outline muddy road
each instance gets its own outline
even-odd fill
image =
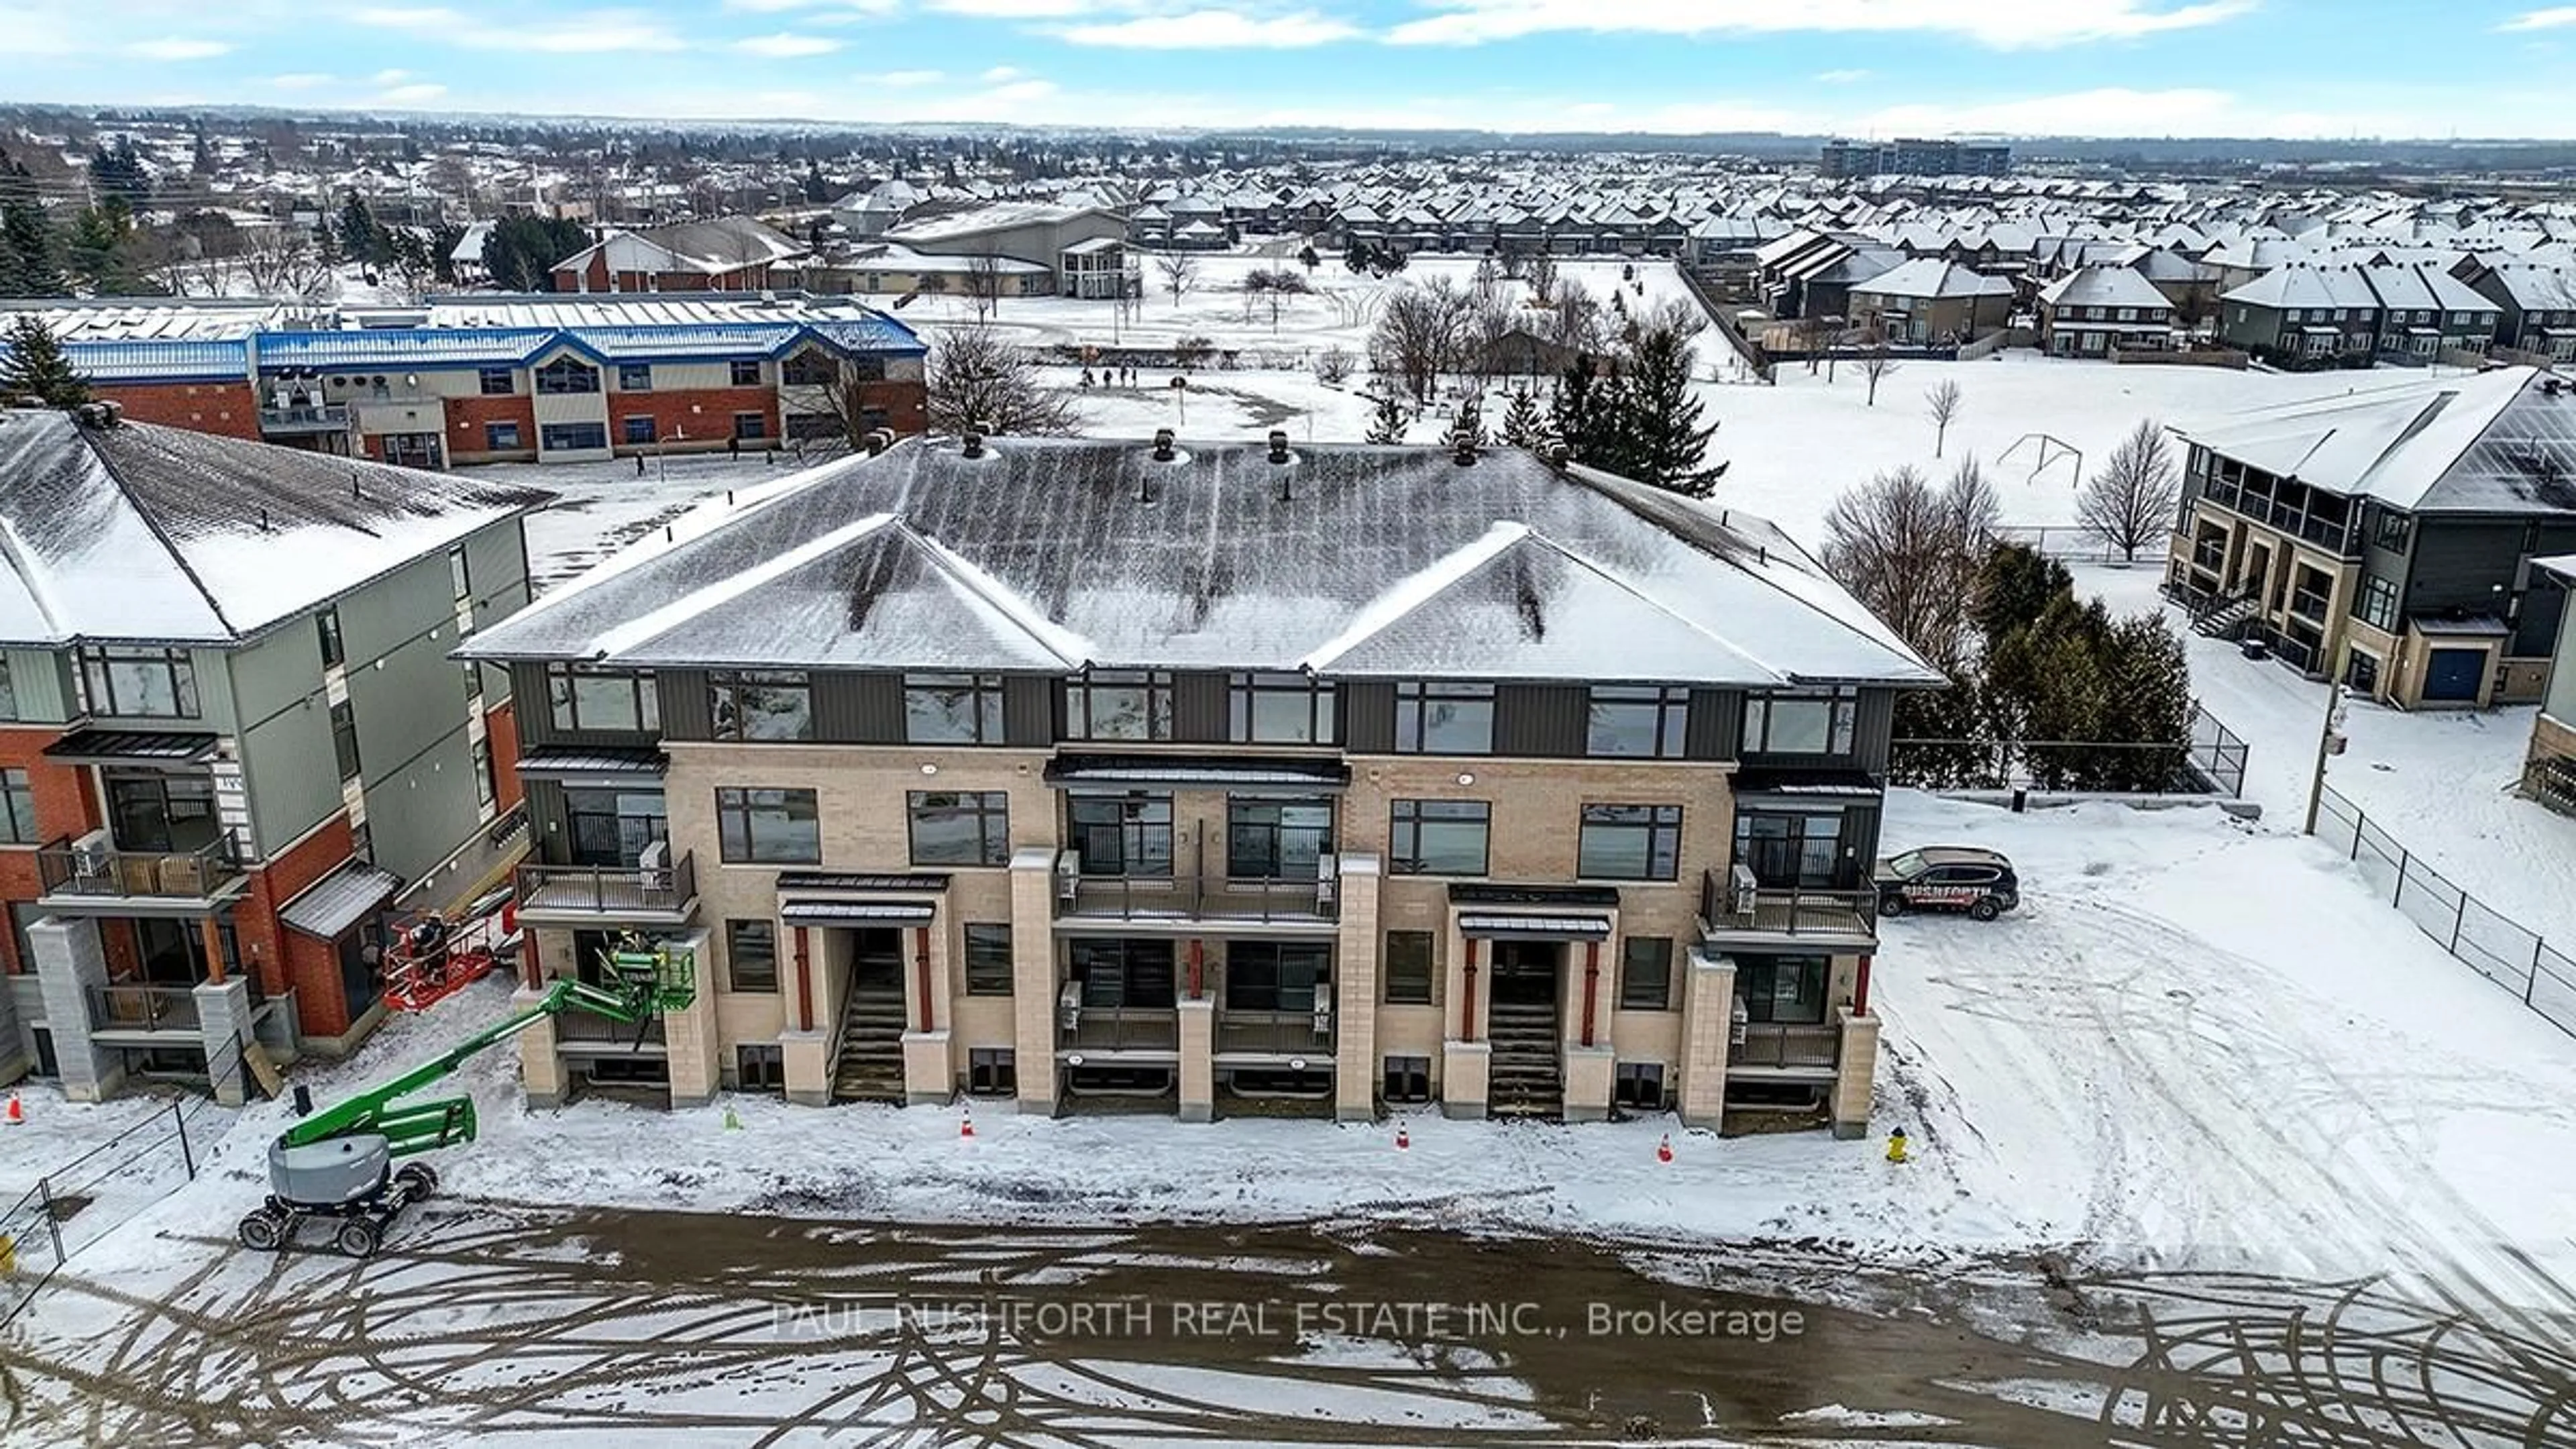
[[[746,1215],[568,1211],[442,1200],[426,1207],[376,1260],[250,1255],[215,1237],[162,1239],[161,1267],[59,1279],[1,1348],[9,1445],[203,1446],[211,1444],[1101,1446],[1197,1445],[1878,1444],[2028,1446],[2576,1446],[2576,1363],[2565,1319],[2522,1316],[2504,1327],[2364,1281],[2328,1286],[2214,1275],[2078,1281],[2018,1263],[1917,1275],[1855,1274],[1815,1247],[1676,1249],[1484,1238],[1357,1224],[1080,1230],[899,1228]]]

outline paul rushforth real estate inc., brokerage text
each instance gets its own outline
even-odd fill
[[[1806,1323],[1798,1309],[1683,1307],[1659,1302],[1650,1308],[1598,1302],[1565,1303],[1344,1300],[1161,1301],[1135,1298],[1082,1299],[996,1296],[952,1299],[881,1297],[780,1306],[773,1315],[773,1333],[784,1338],[864,1338],[897,1332],[936,1336],[994,1336],[1011,1340],[1186,1337],[1289,1338],[1324,1335],[1423,1341],[1516,1338],[1728,1338],[1766,1344],[1803,1335]]]

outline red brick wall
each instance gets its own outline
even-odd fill
[[[486,725],[495,778],[495,796],[498,809],[504,813],[518,806],[524,799],[524,789],[516,772],[521,751],[515,725],[515,699],[486,712]]]
[[[250,888],[233,909],[234,930],[245,969],[255,969],[268,992],[295,989],[302,1030],[312,1035],[335,1035],[346,1030],[352,1018],[340,982],[336,957],[327,943],[313,941],[285,928],[276,913],[290,900],[352,855],[353,837],[345,815],[336,815],[301,841],[251,873]]]
[[[927,431],[926,388],[923,382],[915,380],[866,383],[859,386],[860,407],[884,407],[887,415],[887,426],[899,433],[918,433]]]
[[[101,820],[83,768],[54,763],[42,754],[42,749],[62,735],[58,727],[0,728],[0,767],[26,770],[34,798],[37,841],[32,845],[0,847],[0,900],[12,904],[37,900],[42,893],[36,846],[96,828]],[[30,967],[19,959],[14,931],[0,930],[8,970],[20,973]],[[124,965],[131,965],[131,951],[126,952]]]
[[[532,397],[522,395],[494,396],[449,397],[445,402],[445,434],[450,455],[476,455],[488,453],[485,441],[485,424],[491,422],[517,422],[520,431],[521,451],[532,455],[539,444]]]
[[[260,436],[256,397],[248,382],[136,384],[105,385],[97,389],[100,396],[120,403],[128,420],[256,440]]]
[[[733,436],[733,415],[737,412],[759,412],[764,418],[765,443],[780,436],[779,412],[774,388],[760,387],[614,392],[607,397],[609,438],[613,447],[625,449],[624,418],[645,414],[654,417],[657,437],[667,444],[678,444],[677,432],[685,431],[687,444],[720,443]],[[631,445],[648,452],[652,445]]]

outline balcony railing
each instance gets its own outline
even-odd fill
[[[1731,1047],[1727,1061],[1729,1069],[1744,1068],[1772,1069],[1833,1068],[1839,1063],[1840,1028],[1831,1024],[1748,1023],[1744,1026],[1742,1039]]]
[[[346,431],[350,422],[350,411],[345,403],[326,403],[260,408],[260,426],[263,433],[287,434]]]
[[[1214,1050],[1218,1053],[1242,1053],[1330,1057],[1335,1049],[1331,1015],[1322,1016],[1319,1030],[1317,1014],[1310,1010],[1286,1011],[1228,1010],[1220,1012],[1215,1023]]]
[[[579,1011],[567,1011],[556,1018],[556,1036],[558,1041],[602,1043],[664,1045],[665,1039],[662,1019],[658,1015],[645,1020],[640,1038],[637,1025]]]
[[[1713,870],[1704,873],[1700,918],[1710,931],[1787,936],[1875,936],[1876,893],[1870,890],[1838,890],[1798,887],[1759,887],[1742,893],[1735,890],[1727,876]]]
[[[2325,622],[2328,603],[2328,595],[2302,590],[2293,592],[2289,612],[2299,617],[2321,625]]]
[[[518,908],[521,913],[556,912],[597,916],[603,919],[683,914],[697,895],[693,852],[685,852],[667,866],[568,866],[522,864],[515,877]]]
[[[192,987],[157,983],[112,983],[89,988],[94,1031],[170,1032],[193,1036],[201,1030]]]
[[[1336,920],[1336,902],[1327,882],[1317,879],[1236,879],[1220,877],[1068,876],[1058,877],[1058,916],[1143,921],[1217,920],[1292,923]]]
[[[137,851],[75,847],[66,836],[38,851],[37,859],[43,895],[135,899],[207,899],[242,877],[243,872],[228,840],[220,839],[191,851]]]
[[[1109,1007],[1084,1006],[1073,1012],[1071,1021],[1059,1020],[1059,1046],[1066,1050],[1110,1051],[1129,1050],[1176,1051],[1178,1044],[1177,1011],[1173,1008]]]

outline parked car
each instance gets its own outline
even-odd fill
[[[2018,878],[2009,860],[1999,852],[1973,847],[1941,846],[1910,850],[1877,862],[1873,877],[1880,916],[1896,916],[1918,909],[1962,910],[1978,921],[1989,921],[2018,906]]]

